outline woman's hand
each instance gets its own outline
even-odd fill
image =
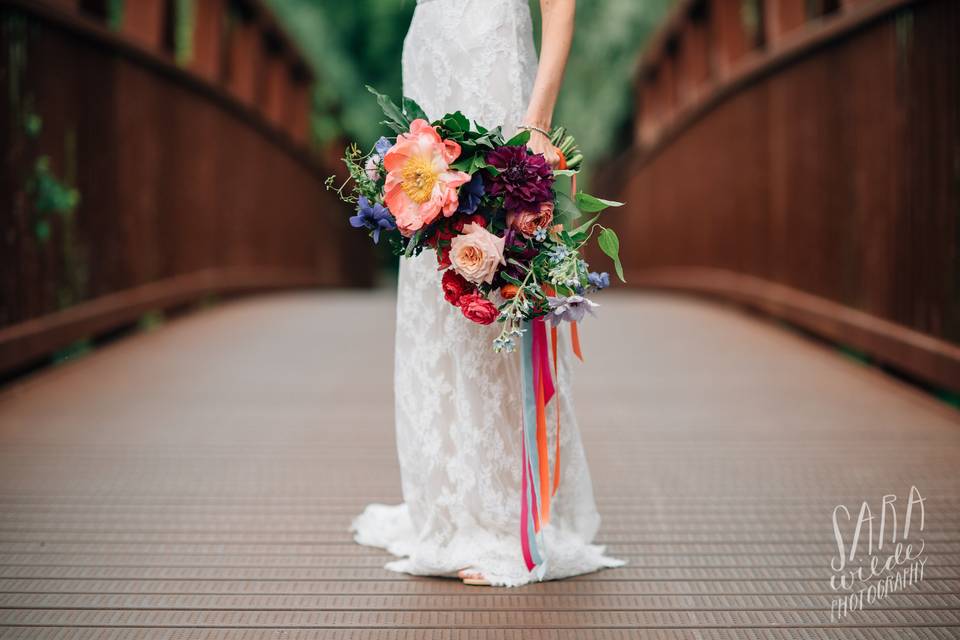
[[[560,159],[557,148],[553,145],[547,136],[540,132],[535,130],[530,130],[530,138],[527,144],[528,148],[535,154],[543,154],[547,162],[551,167],[555,168],[559,165]]]
[[[575,14],[575,0],[540,0],[542,44],[536,77],[527,109],[521,123],[549,131],[553,112],[559,91],[573,35]],[[527,146],[535,153],[542,153],[549,164],[556,168],[559,163],[559,153],[545,134],[530,129],[531,136]]]

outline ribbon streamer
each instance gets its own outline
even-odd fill
[[[523,414],[522,419],[522,454],[521,459],[522,469],[520,537],[523,556],[526,567],[531,571],[544,561],[539,551],[535,533],[540,530],[539,514],[540,492],[538,483],[533,480],[533,468],[539,468],[538,451],[536,443],[536,393],[534,383],[534,341],[533,332],[528,322],[521,339],[521,369]]]

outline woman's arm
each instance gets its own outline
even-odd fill
[[[554,107],[558,96],[573,35],[575,12],[575,0],[540,0],[542,22],[541,39],[541,49],[537,74],[523,125],[535,126],[546,131],[550,129]],[[543,153],[549,163],[556,166],[560,157],[546,135],[532,129],[528,146],[535,153]]]

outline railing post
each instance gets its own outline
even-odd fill
[[[766,20],[766,38],[768,42],[775,46],[785,35],[802,27],[806,20],[806,8],[803,0],[765,0],[764,8]]]
[[[638,135],[641,146],[649,145],[654,141],[663,117],[663,104],[661,100],[661,86],[658,81],[659,69],[651,68],[644,75],[641,80],[641,87],[639,99],[640,108],[639,117]]]
[[[193,42],[193,57],[191,61],[191,67],[194,71],[210,80],[216,81],[219,76],[221,69],[221,50],[226,7],[226,0],[201,0],[195,3]]]
[[[287,102],[285,106],[285,125],[288,133],[297,143],[305,144],[309,142],[311,131],[310,119],[311,105],[311,78],[309,72],[300,65],[295,65],[289,71],[289,90],[287,94]]]
[[[744,56],[749,48],[741,14],[742,3],[729,0],[711,0],[709,8],[709,14],[718,70],[721,76],[728,76],[737,60]]]
[[[257,85],[259,78],[259,69],[261,61],[261,31],[255,16],[241,11],[235,15],[236,21],[233,25],[229,46],[229,59],[230,73],[228,81],[228,87],[232,93],[245,103],[252,104],[256,101]]]
[[[660,67],[659,81],[660,85],[660,93],[662,102],[661,112],[663,120],[668,121],[673,117],[677,108],[677,58],[675,52],[675,40],[673,43],[668,45],[665,50]]]
[[[263,63],[262,94],[259,99],[261,109],[267,119],[276,125],[282,127],[284,118],[284,110],[289,82],[289,67],[285,51],[278,35],[267,32],[262,40],[263,52]]]
[[[695,16],[691,16],[683,23],[678,41],[677,60],[677,86],[679,102],[683,105],[693,100],[704,91],[710,80],[710,68],[708,31],[705,22]]]
[[[121,31],[130,38],[154,50],[161,49],[163,42],[165,0],[138,0],[124,3]]]

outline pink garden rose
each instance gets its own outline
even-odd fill
[[[507,222],[508,226],[514,229],[526,237],[529,238],[533,237],[538,228],[548,229],[553,220],[554,206],[553,202],[549,201],[542,203],[537,210],[529,211],[513,212],[507,213]]]
[[[489,232],[483,226],[473,223],[463,226],[463,233],[452,238],[449,255],[454,270],[461,275],[468,281],[477,284],[481,282],[491,283],[499,265],[506,265],[503,255],[505,239]]]
[[[461,150],[459,144],[451,140],[442,140],[435,128],[422,118],[411,122],[410,132],[399,135],[396,144],[387,151],[384,158],[384,166],[387,172],[385,187],[385,204],[396,220],[396,224],[403,235],[409,237],[419,229],[435,220],[441,213],[445,216],[451,216],[458,206],[457,188],[471,179],[469,174],[451,169],[449,165],[459,157]]]

